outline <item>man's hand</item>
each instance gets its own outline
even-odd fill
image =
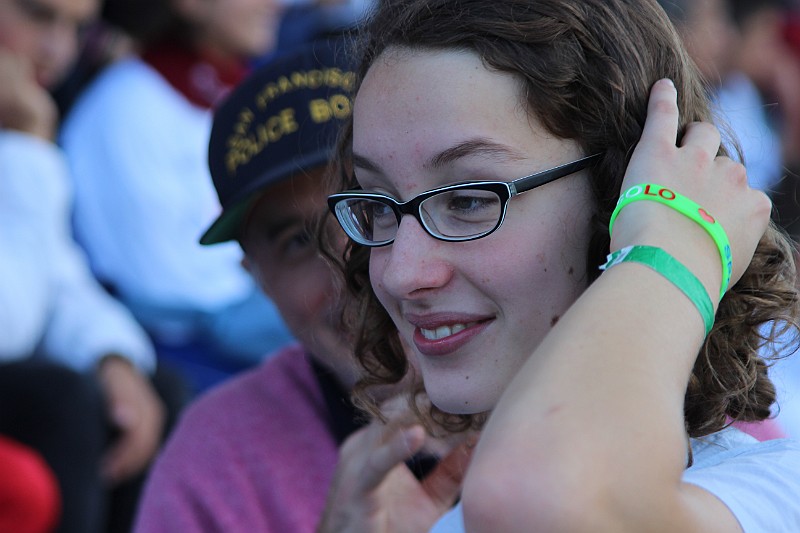
[[[142,375],[134,366],[122,357],[112,355],[104,358],[98,369],[98,374],[106,396],[109,414],[112,422],[119,431],[119,436],[105,456],[102,464],[104,476],[113,484],[124,481],[143,471],[156,454],[159,446],[164,426],[165,412],[164,406],[146,376]]]
[[[49,141],[54,139],[58,116],[56,104],[50,94],[36,82],[31,66],[21,58],[12,54],[5,50],[0,49],[0,125],[4,128],[34,135]]]

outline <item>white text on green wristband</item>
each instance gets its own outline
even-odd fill
[[[647,200],[661,203],[675,210],[699,224],[709,235],[714,241],[718,249],[722,265],[722,280],[719,298],[722,299],[729,286],[732,268],[732,257],[730,245],[727,235],[722,227],[716,219],[698,204],[688,198],[676,193],[670,189],[653,183],[644,183],[630,188],[622,194],[611,217],[609,225],[609,233],[611,234],[614,223],[620,211],[630,203],[641,200]]]
[[[624,262],[636,262],[649,267],[664,277],[684,293],[697,308],[704,323],[705,335],[708,336],[714,321],[714,311],[709,295],[700,281],[681,263],[661,248],[649,246],[638,245],[623,248],[608,255],[607,262],[600,266],[600,270],[607,270],[614,266]]]

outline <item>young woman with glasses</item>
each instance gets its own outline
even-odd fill
[[[347,442],[321,531],[565,531],[794,531],[800,522],[800,445],[786,440],[759,443],[729,425],[768,418],[775,396],[761,352],[783,330],[795,327],[798,303],[790,243],[771,223],[767,196],[747,187],[745,168],[723,152],[719,131],[711,125],[705,88],[662,9],[652,0],[390,0],[382,3],[366,26],[351,127],[342,140],[342,179],[328,203],[352,241],[343,261],[347,282],[358,308],[359,359],[370,374],[361,387],[399,381],[409,371],[420,376],[415,417],[374,424]],[[467,468],[462,445],[422,484],[410,480],[400,462],[424,444],[426,432],[462,435],[482,431]]]

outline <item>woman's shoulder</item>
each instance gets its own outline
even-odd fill
[[[790,439],[778,439],[759,441],[736,428],[731,427],[717,433],[698,439],[692,439],[693,463],[685,472],[683,478],[685,482],[700,486],[720,499],[728,506],[739,521],[744,531],[761,531],[790,532],[797,531],[800,524],[800,500],[796,497],[800,492],[800,442]]]
[[[86,87],[77,102],[78,106],[85,107],[94,102],[102,102],[110,99],[119,107],[126,107],[130,99],[139,99],[143,97],[142,90],[146,96],[165,89],[166,83],[157,72],[136,56],[131,56],[119,60],[105,67]]]

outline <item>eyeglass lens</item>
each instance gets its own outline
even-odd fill
[[[492,230],[498,223],[502,214],[502,201],[495,192],[473,189],[458,189],[443,192],[426,199],[420,206],[420,211],[424,222],[429,231],[439,236],[450,237],[472,237]]]
[[[476,189],[457,189],[436,194],[424,200],[419,207],[421,221],[429,232],[436,236],[448,238],[463,238],[472,237],[492,231],[502,218],[503,201],[495,192]],[[347,218],[342,222],[351,232],[355,232],[363,240],[370,243],[380,243],[393,240],[397,232],[400,216],[389,202],[376,199],[348,199],[341,202],[338,211]]]

